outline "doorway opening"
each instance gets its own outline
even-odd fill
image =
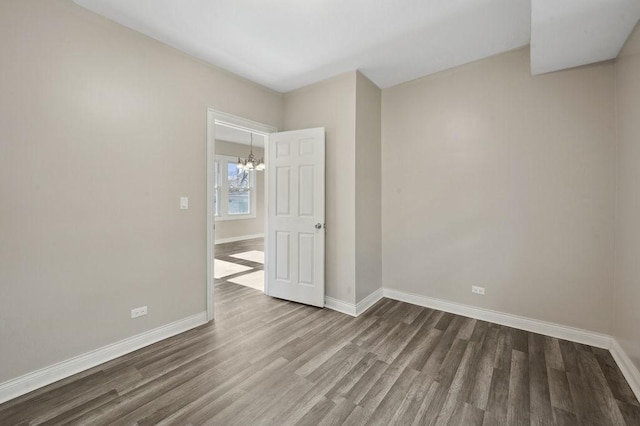
[[[267,226],[267,186],[268,163],[264,171],[252,170],[248,171],[238,166],[238,160],[247,158],[251,151],[258,159],[267,157],[268,134],[276,132],[276,128],[217,111],[208,110],[207,185],[208,202],[207,207],[208,226],[207,247],[208,261],[207,304],[208,320],[214,319],[216,287],[225,288],[236,286],[244,286],[266,293],[265,282],[265,247],[265,237]]]
[[[216,286],[228,283],[245,286],[264,292],[264,232],[266,212],[264,206],[264,172],[257,170],[246,170],[238,166],[239,161],[246,158],[250,151],[257,159],[264,158],[264,136],[256,135],[249,131],[216,123],[215,159],[214,164],[214,205],[215,237],[214,276]]]

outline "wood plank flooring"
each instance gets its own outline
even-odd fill
[[[607,351],[383,298],[359,318],[267,297],[258,291],[223,281],[217,288],[217,320],[0,405],[0,424],[185,425],[330,425],[387,424],[412,425],[435,424],[468,425],[640,425],[640,405]]]
[[[233,257],[231,255],[254,250],[260,251],[264,251],[264,238],[253,239],[221,244],[216,244],[215,249],[215,258],[223,261],[235,263],[241,265],[250,267],[251,269],[246,271],[216,279],[214,284],[217,286],[228,282],[236,278],[258,271],[264,270],[264,265],[260,263]]]

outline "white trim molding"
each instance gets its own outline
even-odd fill
[[[640,372],[633,362],[614,337],[611,340],[611,347],[610,351],[614,359],[624,376],[636,397],[640,400]]]
[[[482,320],[553,337],[601,348],[609,349],[611,344],[611,337],[607,335],[576,328],[505,313],[470,306],[442,300],[388,288],[383,288],[384,297],[434,309]]]
[[[356,304],[347,302],[327,296],[325,296],[325,307],[329,309],[355,317],[359,316],[376,303],[383,298],[383,288],[375,290],[375,291]]]
[[[215,294],[214,290],[215,284],[214,272],[215,244],[234,241],[230,239],[215,240],[215,223],[213,212],[214,184],[213,168],[215,157],[216,123],[237,129],[263,135],[265,139],[264,151],[266,157],[269,150],[269,134],[277,132],[277,127],[264,124],[208,108],[207,113],[207,162],[206,166],[207,210],[207,314],[208,320],[213,320],[215,316]],[[265,171],[265,185],[264,190],[265,208],[268,201],[268,181],[269,167]],[[265,259],[268,254],[268,235],[262,235],[265,239]],[[269,294],[268,280],[265,280],[265,294]],[[268,215],[265,215],[265,230],[268,230]],[[265,277],[268,272],[268,265],[265,264]]]
[[[434,309],[452,313],[558,338],[602,348],[609,349],[614,359],[637,398],[640,399],[640,372],[615,338],[602,334],[490,310],[483,309],[388,288],[381,288],[372,293],[357,304],[348,303],[331,297],[325,297],[325,307],[355,317],[360,315],[384,297]],[[207,312],[202,312],[86,353],[10,380],[0,384],[0,404],[42,387],[155,343],[207,323]]]
[[[202,312],[131,337],[58,363],[7,381],[0,384],[0,404],[57,381],[68,377],[152,344],[194,328],[207,322],[207,312]]]
[[[376,303],[383,298],[383,288],[379,288],[372,293],[356,304],[355,309],[356,316],[359,316],[371,307]]]
[[[356,304],[350,303],[337,299],[325,295],[325,308],[327,308],[339,312],[355,317],[356,316]]]
[[[575,342],[609,350],[636,397],[640,400],[640,372],[615,338],[608,335],[520,316],[475,307],[388,288],[382,288],[375,291],[357,304],[350,303],[330,297],[325,297],[325,307],[355,317],[360,315],[384,297],[425,307],[507,326],[527,331]]]
[[[233,237],[218,239],[215,240],[215,244],[218,244],[234,242],[247,240],[259,238],[264,238],[264,233],[259,233],[261,234],[244,235],[244,236]]]

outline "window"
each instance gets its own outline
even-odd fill
[[[255,172],[240,171],[237,167],[237,157],[233,157],[222,155],[216,155],[216,159],[214,165],[214,174],[215,178],[214,187],[214,204],[213,209],[216,220],[226,220],[256,218],[255,205]]]

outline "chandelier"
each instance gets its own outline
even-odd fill
[[[251,170],[261,171],[265,170],[264,158],[257,159],[252,153],[253,133],[250,133],[251,140],[250,141],[250,152],[249,156],[245,159],[238,158],[237,166],[238,170],[245,171],[253,171]]]

